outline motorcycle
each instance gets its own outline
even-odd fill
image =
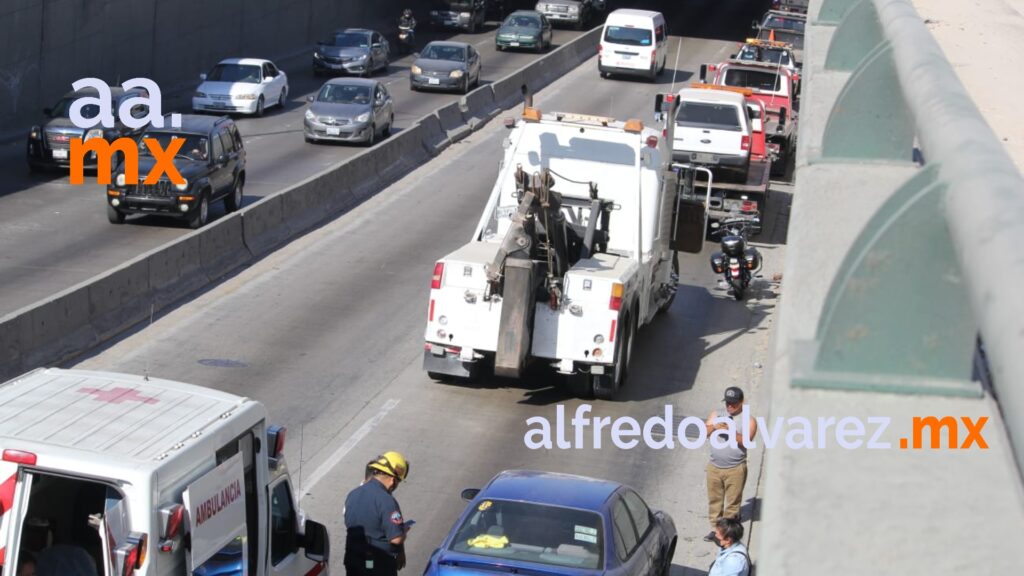
[[[720,251],[713,253],[710,258],[711,267],[716,274],[722,274],[726,282],[731,288],[734,298],[738,301],[742,300],[753,276],[762,266],[761,254],[756,248],[748,247],[746,237],[750,230],[760,223],[757,218],[728,219],[720,223],[712,223],[712,237],[720,236]]]
[[[415,31],[414,27],[408,26],[399,26],[399,31],[398,38],[399,48],[402,54],[412,54],[415,50]]]

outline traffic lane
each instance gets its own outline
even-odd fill
[[[51,172],[30,180],[39,183],[29,189],[5,194],[0,182],[0,236],[6,248],[0,256],[0,315],[12,312],[107,270],[189,232],[185,222],[150,216],[132,216],[124,226],[109,225],[105,216],[104,187],[93,184],[70,186],[66,173]],[[327,78],[314,78],[308,56],[290,61],[283,68],[289,76],[290,97],[285,109],[271,108],[263,118],[236,117],[247,151],[246,205],[298,182],[366,149],[358,145],[308,145],[301,136],[306,94],[314,94]],[[400,130],[437,108],[461,98],[460,94],[447,93],[409,92],[407,77],[414,57],[408,56],[394,62],[388,75],[378,74],[388,85],[396,100],[396,127]],[[493,81],[535,60],[539,54],[494,51],[493,35],[458,34],[451,39],[473,43],[480,49],[484,63],[482,83]],[[6,146],[0,162],[0,173],[13,174],[10,182],[25,182],[24,143]],[[580,35],[572,30],[556,34],[556,43],[562,44]],[[213,221],[224,214],[222,202],[210,207]]]
[[[526,384],[492,381],[468,388],[431,383],[420,370],[428,272],[437,258],[467,241],[496,174],[503,128],[495,122],[339,220],[295,242],[152,325],[82,362],[80,367],[140,372],[211,386],[265,401],[274,419],[292,427],[292,470],[302,469],[300,482],[312,491],[306,504],[331,526],[336,550],[343,550],[339,511],[345,491],[358,483],[365,461],[386,449],[401,448],[418,464],[413,479],[402,492],[408,517],[420,520],[410,547],[412,562],[422,562],[448,529],[461,505],[452,491],[463,486],[479,485],[499,469],[517,467],[550,468],[629,480],[655,503],[677,487],[652,483],[635,472],[646,469],[661,479],[671,463],[645,451],[592,450],[568,456],[526,450],[522,445],[523,421],[540,410],[550,416],[552,401],[568,400],[543,373]],[[661,413],[661,405],[683,395],[679,403],[700,413],[713,404],[736,366],[733,356],[717,364],[729,367],[720,374],[701,376],[703,356],[727,350],[707,352],[718,340],[729,341],[729,352],[748,339],[745,332],[752,320],[745,305],[711,293],[717,287],[703,254],[686,260],[694,285],[682,291],[672,312],[651,328],[670,331],[670,337],[651,342],[650,330],[640,335],[638,362],[634,384],[626,391],[625,402],[599,403],[607,413],[647,417]],[[537,96],[542,108],[645,117],[658,85],[600,81],[591,61]],[[691,515],[699,524],[700,496],[688,493],[666,503],[678,522]],[[687,67],[722,47],[686,42]],[[689,455],[675,465],[698,477],[704,455]],[[746,363],[752,353],[744,352],[738,356]],[[379,428],[366,428],[379,416]],[[620,96],[609,102],[610,91]]]

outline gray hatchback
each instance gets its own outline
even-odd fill
[[[304,126],[304,135],[307,142],[327,141],[358,142],[374,145],[378,136],[387,137],[392,130],[394,119],[393,100],[382,82],[374,79],[340,78],[330,80],[324,84],[315,96],[308,96],[309,108],[305,111]]]
[[[464,42],[436,41],[428,44],[418,56],[410,70],[410,90],[433,89],[455,89],[464,93],[479,84],[481,73],[481,57],[473,46]]]

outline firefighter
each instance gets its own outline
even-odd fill
[[[388,451],[368,464],[368,469],[373,469],[373,476],[349,493],[345,500],[344,519],[346,527],[346,544],[344,563],[348,576],[396,576],[398,571],[405,566],[404,544],[409,528],[393,495],[399,484],[407,479],[410,464],[399,452]]]

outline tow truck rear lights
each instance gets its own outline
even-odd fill
[[[432,299],[430,302],[429,309],[428,320],[433,323],[434,316],[435,302],[436,301]]]
[[[621,283],[612,283],[611,296],[609,304],[609,309],[615,311],[620,310],[622,304],[623,286]]]
[[[635,119],[630,119],[625,122],[624,129],[625,132],[634,133],[638,134],[642,132],[643,128],[643,124],[641,120]]]
[[[432,278],[431,289],[440,289],[444,270],[444,262],[437,262],[435,265]]]
[[[744,212],[755,212],[757,209],[757,201],[751,201],[747,200],[742,203],[741,210]]]
[[[163,540],[172,540],[178,536],[182,529],[185,507],[181,504],[174,504],[160,509],[159,513],[160,519],[160,538]],[[173,547],[169,550],[164,549],[168,542],[161,543],[161,550],[166,551],[171,551]]]
[[[139,533],[132,533],[123,544],[116,549],[115,554],[120,570],[120,576],[132,576],[137,568],[141,568],[145,561],[147,538],[145,534]]]
[[[3,461],[25,465],[32,466],[37,464],[37,456],[33,453],[25,451],[13,449],[4,449],[2,457]]]
[[[741,137],[741,150],[748,151],[750,150],[751,140],[749,136],[745,135]]]

